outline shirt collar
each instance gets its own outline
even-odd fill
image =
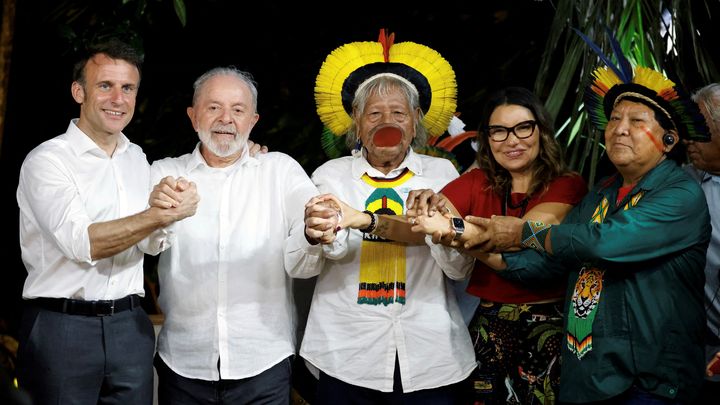
[[[392,178],[398,176],[406,167],[415,174],[420,176],[422,173],[422,161],[419,155],[410,148],[405,158],[398,167],[394,169],[387,174],[381,172],[370,165],[366,157],[367,152],[363,147],[360,151],[356,150],[351,151],[353,160],[352,165],[352,177],[358,179],[362,177],[366,172],[370,177],[383,178]]]
[[[85,153],[93,151],[104,156],[108,155],[86,134],[77,126],[78,119],[76,118],[71,120],[71,121],[66,132],[66,136],[69,142],[69,144],[74,153],[79,156]],[[128,138],[121,132],[118,137],[117,141],[117,145],[115,150],[113,156],[124,153],[128,149],[130,142]]]
[[[720,176],[707,172],[703,171],[702,174],[701,183],[704,183],[708,181],[712,181],[718,183],[720,183]]]
[[[677,164],[672,160],[666,159],[645,174],[639,182],[638,182],[630,193],[634,193],[634,190],[651,190],[659,185],[658,184],[664,181]],[[618,172],[616,174],[607,179],[598,190],[598,193],[603,194],[612,189],[619,189],[622,185],[622,177]]]

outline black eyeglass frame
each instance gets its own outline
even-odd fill
[[[506,141],[511,132],[519,139],[527,139],[533,135],[537,126],[537,120],[527,120],[518,123],[512,127],[507,127],[499,125],[490,125],[486,127],[486,134],[492,141],[497,142],[502,142]],[[517,127],[530,124],[532,128],[528,136],[519,136],[516,132]],[[489,132],[494,129],[504,129],[506,134],[502,140],[493,139],[495,138]]]

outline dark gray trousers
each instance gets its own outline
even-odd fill
[[[153,398],[153,356],[155,344],[155,336],[152,324],[141,306],[108,316],[94,316],[72,315],[52,311],[28,305],[25,309],[20,327],[18,361],[18,384],[30,393],[36,405],[52,404],[75,405],[116,404],[151,405]]]

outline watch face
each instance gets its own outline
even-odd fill
[[[452,224],[453,228],[456,232],[460,232],[464,231],[464,222],[462,218],[458,217],[453,217],[452,220]]]

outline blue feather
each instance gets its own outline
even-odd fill
[[[618,62],[619,67],[623,74],[618,76],[624,83],[628,83],[632,82],[633,76],[633,71],[630,63],[623,53],[622,49],[618,41],[614,36],[609,27],[605,24],[605,29],[607,34],[610,39],[610,43],[614,53]]]
[[[624,83],[628,83],[632,81],[632,75],[628,81],[625,76],[621,70],[603,53],[599,46],[598,46],[588,37],[577,29],[573,27],[572,29],[585,41],[608,67],[613,70],[613,71]]]

